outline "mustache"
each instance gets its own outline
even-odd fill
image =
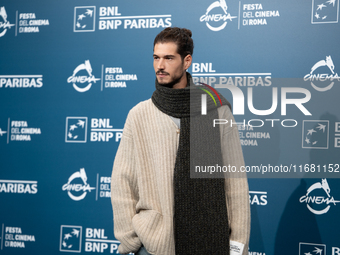
[[[159,74],[164,74],[169,75],[169,73],[162,71],[158,71],[157,70],[156,75]]]

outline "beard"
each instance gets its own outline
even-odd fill
[[[160,82],[157,77],[157,82],[161,85],[165,87],[171,88],[180,81],[185,73],[187,72],[185,70],[181,75],[177,76],[175,76],[171,77],[171,81],[167,83],[165,82]],[[159,71],[155,73],[157,74],[162,73],[170,75],[168,73],[160,71]]]

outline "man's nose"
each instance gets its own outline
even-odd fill
[[[163,70],[165,68],[164,63],[164,59],[160,58],[158,62],[158,69]]]

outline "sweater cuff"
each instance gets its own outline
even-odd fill
[[[142,244],[138,237],[136,237],[132,239],[125,238],[127,239],[122,238],[120,241],[121,241],[121,243],[118,248],[118,252],[121,254],[129,254],[129,253],[138,251]]]
[[[243,254],[244,244],[243,244],[239,242],[230,240],[230,255],[241,255]]]

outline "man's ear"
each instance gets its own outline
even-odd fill
[[[192,61],[192,57],[189,53],[184,59],[183,61],[184,65],[184,68],[187,70],[191,65]]]

